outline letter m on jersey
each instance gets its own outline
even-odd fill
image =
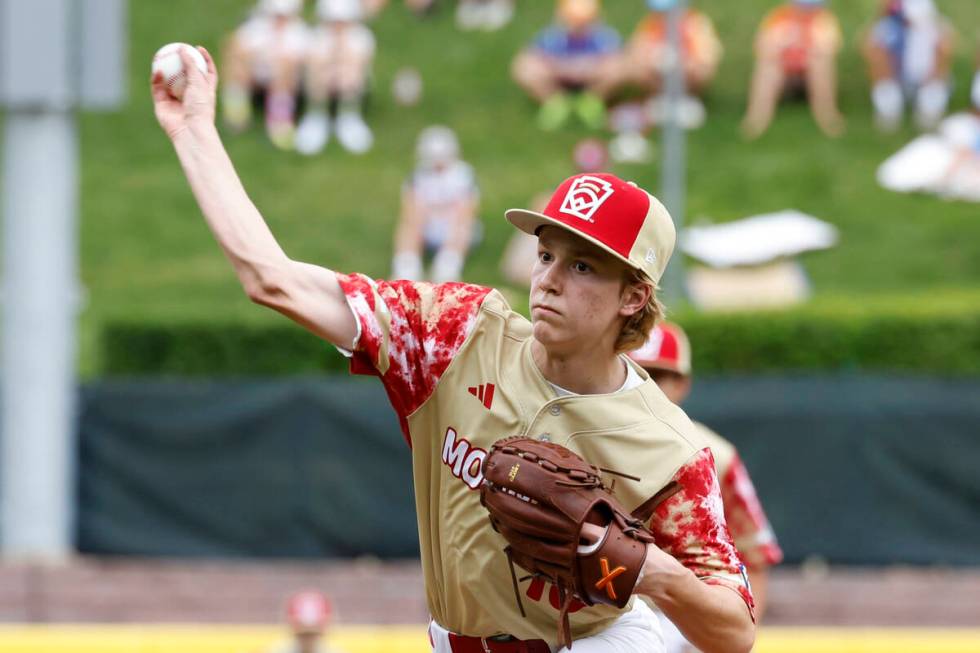
[[[487,453],[486,451],[473,446],[464,438],[457,439],[457,432],[450,426],[446,431],[442,453],[442,462],[449,467],[453,475],[463,481],[469,488],[474,490],[478,489],[483,480],[482,465]]]

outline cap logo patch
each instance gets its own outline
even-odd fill
[[[651,248],[647,250],[645,257],[645,261],[648,263],[652,263],[656,262],[657,258],[655,251]]]
[[[586,221],[593,222],[594,215],[602,205],[614,192],[612,184],[598,177],[586,175],[578,178],[572,183],[563,200],[560,211]]]

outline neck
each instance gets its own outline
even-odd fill
[[[547,381],[576,394],[603,394],[615,392],[624,385],[626,378],[626,368],[619,356],[609,354],[606,349],[599,347],[576,351],[569,353],[550,351],[536,339],[532,344],[532,356],[535,363]]]

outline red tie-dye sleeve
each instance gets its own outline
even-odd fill
[[[728,587],[739,593],[752,612],[754,603],[744,570],[726,524],[719,485],[710,448],[705,448],[697,453],[680,468],[671,481],[679,486],[679,490],[656,507],[650,525],[659,547],[674,557],[704,582]]]
[[[757,568],[778,564],[782,559],[783,555],[757,494],[748,472],[740,458],[736,453],[728,468],[720,477],[721,493],[727,523],[741,558],[749,568]]]
[[[353,373],[376,375],[380,377],[402,424],[403,431],[408,439],[406,418],[425,402],[472,329],[483,301],[491,290],[484,287],[460,283],[434,284],[406,281],[375,281],[363,275],[338,275],[337,278],[358,323],[358,336],[352,347],[351,369]]]

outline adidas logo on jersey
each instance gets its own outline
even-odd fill
[[[488,383],[486,384],[482,384],[468,388],[468,393],[479,399],[487,410],[491,409],[495,388],[494,383]]]

